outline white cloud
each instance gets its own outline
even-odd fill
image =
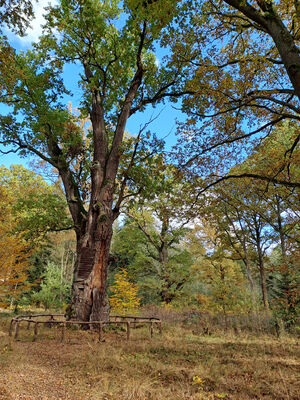
[[[16,35],[10,32],[7,32],[8,36],[13,40],[17,40],[21,45],[23,47],[28,47],[34,42],[38,41],[39,36],[41,36],[42,32],[42,26],[45,22],[44,16],[46,12],[45,8],[50,5],[57,5],[59,0],[36,0],[33,4],[35,18],[30,22],[30,26],[26,32],[26,36],[22,37]]]

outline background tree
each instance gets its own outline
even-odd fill
[[[224,239],[233,251],[234,257],[240,258],[243,262],[247,273],[250,286],[253,290],[252,273],[250,267],[250,263],[256,265],[259,271],[261,292],[265,309],[269,308],[267,288],[265,262],[266,252],[274,242],[274,235],[272,230],[262,215],[270,211],[267,203],[262,201],[258,194],[253,187],[249,188],[249,181],[243,179],[243,181],[227,183],[219,190],[218,200],[221,204],[221,210],[224,209],[224,217],[218,214],[216,221],[219,228],[225,235]],[[212,216],[214,213],[215,199],[212,199]]]
[[[145,210],[138,215],[134,214],[138,219],[138,223],[131,219],[125,221],[125,224],[119,228],[114,237],[112,248],[112,255],[115,260],[114,269],[126,268],[131,279],[138,284],[142,304],[159,304],[162,302],[166,304],[173,302],[179,303],[186,298],[186,292],[185,288],[191,280],[191,259],[190,255],[181,242],[169,244],[165,250],[168,258],[163,263],[160,257],[158,248],[161,244],[160,237],[160,222]],[[143,230],[138,226],[142,223]],[[184,235],[183,232],[180,237],[182,239]],[[151,237],[152,241],[150,241],[149,236]]]
[[[155,172],[151,174],[152,181],[152,185],[144,190],[137,196],[135,206],[129,205],[125,212],[136,224],[145,237],[151,249],[149,256],[153,258],[158,279],[160,283],[160,291],[159,295],[163,301],[167,304],[180,295],[190,276],[189,272],[190,262],[187,252],[180,246],[180,242],[188,230],[187,226],[193,216],[193,206],[195,201],[195,197],[192,192],[193,188],[192,184],[179,174],[177,170],[171,165],[166,165],[162,157],[156,160],[156,165]]]
[[[50,185],[39,175],[25,168],[21,165],[11,165],[10,168],[0,167],[0,185],[5,188],[10,197],[15,199],[11,210],[15,223],[15,230],[23,233],[25,238],[29,241],[31,246],[40,246],[50,232],[65,230],[72,228],[72,222],[68,213],[67,205],[62,193],[58,185]]]
[[[0,167],[0,189],[6,194],[1,203],[7,208],[6,217],[7,227],[3,226],[3,241],[7,239],[9,250],[3,245],[3,252],[7,251],[7,255],[3,256],[3,260],[7,258],[5,271],[11,268],[12,277],[16,277],[13,272],[16,267],[25,268],[22,276],[23,282],[19,286],[21,295],[18,296],[18,304],[30,304],[33,300],[36,293],[48,287],[50,295],[54,289],[49,287],[46,275],[49,271],[47,266],[49,262],[56,265],[56,271],[59,276],[65,277],[70,284],[72,276],[73,264],[70,271],[70,248],[66,247],[66,255],[63,247],[65,234],[61,233],[59,243],[55,243],[56,238],[54,232],[61,232],[72,227],[66,203],[62,196],[61,190],[58,185],[51,185],[45,182],[42,177],[20,165],[13,165],[9,168]],[[21,264],[22,252],[17,250],[19,245],[23,250],[24,262]],[[14,252],[10,243],[14,241],[16,252]],[[69,246],[75,239],[70,237]],[[62,256],[58,254],[60,250],[64,250]]]
[[[181,164],[193,168],[196,173],[210,177],[209,182],[215,182],[227,175],[233,164],[229,160],[243,159],[249,150],[256,146],[272,132],[273,126],[286,119],[299,122],[300,70],[299,39],[299,9],[298,2],[284,1],[251,1],[231,0],[205,1],[190,1],[183,14],[178,16],[178,25],[172,32],[173,38],[172,49],[186,61],[191,61],[190,78],[187,88],[196,93],[183,101],[183,109],[190,116],[185,124],[179,125],[179,130],[186,139],[186,151],[181,151]],[[230,175],[248,176],[286,185],[292,187],[300,187],[299,181],[289,178],[288,158],[282,160],[281,166],[267,173],[249,170]],[[299,129],[287,153],[291,156],[299,142]],[[277,175],[284,167],[287,176],[281,179]]]
[[[271,297],[271,307],[276,319],[280,319],[283,323],[285,328],[289,329],[297,324],[297,319],[299,314],[300,298],[299,285],[300,281],[299,266],[299,248],[290,250],[292,251],[287,251],[287,255],[283,261],[281,250],[279,247],[275,248],[270,256],[269,265],[272,272],[272,285],[270,289]]]
[[[30,250],[28,245],[24,239],[22,234],[18,233],[13,233],[14,223],[11,212],[12,203],[12,199],[2,186],[0,188],[0,223],[1,227],[0,232],[0,305],[6,307],[12,304],[17,300],[19,300],[22,293],[30,287],[28,280],[28,271],[30,268],[29,257],[30,259]]]
[[[159,304],[161,300],[159,293],[161,287],[161,283],[157,275],[156,256],[156,250],[149,242],[145,235],[131,219],[127,217],[122,224],[115,228],[114,233],[111,250],[112,257],[109,269],[109,283],[113,284],[114,275],[122,269],[127,271],[129,279],[138,285],[141,304]]]
[[[246,279],[238,262],[230,259],[230,254],[222,242],[220,234],[217,230],[206,221],[202,221],[201,225],[196,225],[187,237],[188,248],[193,257],[193,275],[202,285],[195,294],[196,301],[203,311],[212,311],[217,313],[221,312],[224,317],[225,327],[228,328],[228,314],[234,312],[238,313],[250,311],[251,305],[250,294],[246,287]]]
[[[232,193],[231,189],[227,191],[219,187],[217,192],[216,190],[208,202],[207,207],[203,212],[204,218],[207,218],[210,224],[220,231],[220,239],[225,247],[229,250],[231,258],[234,260],[241,260],[248,280],[253,303],[254,305],[256,303],[255,296],[255,287],[253,273],[253,265],[255,262],[253,259],[253,252],[249,242],[249,229],[244,216],[244,211],[240,204],[232,199],[233,198],[228,199],[228,193]]]

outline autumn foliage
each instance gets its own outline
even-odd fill
[[[140,299],[138,296],[138,288],[134,284],[130,282],[127,271],[123,268],[120,272],[115,275],[114,285],[110,287],[112,294],[110,298],[111,311],[117,313],[125,314],[128,313],[136,313],[139,307],[140,303]]]
[[[10,210],[10,203],[6,193],[3,188],[0,188],[0,306],[5,307],[10,305],[15,300],[19,299],[20,295],[31,285],[27,282],[28,274],[30,253],[28,245],[21,234],[12,233],[15,224],[11,217]]]

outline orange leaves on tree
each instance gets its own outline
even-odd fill
[[[2,228],[0,236],[0,306],[6,306],[10,304],[12,299],[18,299],[21,293],[28,289],[30,285],[27,281],[28,276],[27,272],[29,268],[29,261],[28,247],[20,235],[12,235],[10,234]]]
[[[17,300],[24,291],[28,289],[31,284],[27,282],[28,274],[30,253],[28,244],[24,240],[21,234],[13,234],[12,231],[14,224],[10,215],[10,205],[6,194],[2,187],[0,190],[0,306],[4,307],[8,306],[12,303],[13,299]]]

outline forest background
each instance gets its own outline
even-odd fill
[[[112,202],[118,209],[114,224],[114,233],[107,260],[109,266],[106,285],[114,312],[136,312],[140,306],[154,305],[177,309],[188,308],[204,313],[222,315],[226,328],[232,315],[249,315],[263,310],[268,313],[273,324],[283,324],[286,329],[296,329],[299,312],[299,100],[297,96],[297,86],[284,70],[287,64],[278,58],[278,46],[269,42],[257,47],[260,38],[266,31],[239,14],[228,16],[221,2],[184,2],[173,22],[174,1],[166,14],[150,6],[137,10],[135,2],[128,2],[128,15],[137,15],[140,23],[148,18],[151,22],[150,34],[153,41],[145,51],[143,62],[148,75],[141,84],[141,90],[130,107],[132,111],[143,110],[134,123],[128,122],[122,143],[121,157]],[[21,166],[1,167],[1,304],[6,307],[42,306],[46,309],[65,307],[71,300],[73,268],[78,256],[68,193],[66,202],[61,183],[65,179],[60,168],[49,168],[45,162],[54,159],[44,127],[51,119],[65,127],[54,134],[58,145],[77,181],[84,211],[90,212],[91,173],[94,131],[76,94],[83,94],[74,79],[81,67],[67,44],[62,42],[69,54],[60,54],[51,32],[34,49],[21,51],[19,39],[4,31],[1,62],[3,111],[1,121],[3,153],[14,151],[26,158],[31,154],[42,153],[43,163],[32,158],[31,171]],[[288,1],[284,10],[278,3],[262,2],[258,6],[261,13],[270,13],[269,7],[273,7],[282,19],[295,43],[299,41],[297,7]],[[122,110],[124,91],[120,95],[121,100],[108,97],[107,135],[112,144],[119,133],[108,124],[115,124],[114,114]],[[47,103],[49,121],[44,122],[33,114],[36,109],[42,110]],[[201,6],[206,19],[192,20],[191,9]],[[166,138],[167,146],[162,140],[176,124],[178,142]],[[52,31],[63,16],[54,13],[47,23]],[[37,92],[39,103],[31,100],[38,81],[46,97]],[[89,101],[88,91],[94,83],[93,79],[83,88],[85,103]],[[115,83],[128,87],[133,72]],[[51,108],[50,96],[61,97],[64,105],[56,104]],[[110,19],[117,6],[106,5],[104,9]],[[76,95],[68,107],[69,94],[62,85]],[[54,53],[44,56],[45,46],[51,46]],[[167,104],[163,107],[148,108],[162,100]],[[116,25],[121,30],[127,23],[121,19]],[[204,36],[207,29],[213,32],[212,39]],[[5,20],[5,9],[2,16],[5,23],[12,24],[16,21]],[[22,20],[16,29],[22,34]],[[226,34],[230,36],[221,42],[219,37]],[[186,29],[193,21],[194,31]],[[114,94],[117,86],[107,88]],[[17,44],[16,53],[11,47]],[[71,2],[74,7],[81,2]],[[178,27],[178,36],[173,33]]]

